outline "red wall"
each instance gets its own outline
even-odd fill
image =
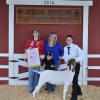
[[[89,48],[88,46],[89,50],[89,54],[100,54],[100,44],[99,46],[100,42],[100,0],[93,0],[93,6],[91,7],[90,8],[89,24]],[[100,66],[100,58],[98,58],[96,59],[93,58],[89,59],[89,63],[88,61],[89,66]],[[96,77],[94,78],[99,77],[100,79],[100,75],[97,74],[100,74],[100,70],[89,70],[88,73],[88,77]],[[98,84],[100,87],[100,81],[88,81],[88,84],[95,85],[97,86]]]
[[[90,8],[90,15],[89,19],[90,17],[89,22],[89,54],[100,54],[100,47],[98,43],[100,43],[100,0],[93,0],[94,5],[91,7]]]
[[[0,53],[8,53],[8,6],[6,4],[6,0],[0,0]],[[0,57],[0,65],[8,65],[8,57]],[[0,69],[0,76],[3,77],[8,77],[8,69]],[[5,81],[0,81],[0,84],[8,84],[8,81],[4,80]]]
[[[6,4],[6,0],[0,0],[0,54],[1,52],[4,53],[8,53],[8,6]]]
[[[25,24],[27,25],[21,24],[16,24],[16,20],[15,22],[15,49],[16,47],[15,52],[18,53],[23,53],[24,51],[24,44],[26,40],[31,34],[32,29],[34,28],[38,28],[40,30],[41,34],[41,38],[44,40],[45,40],[49,37],[48,36],[52,31],[57,32],[58,36],[58,40],[64,45],[65,45],[65,38],[66,34],[72,34],[75,38],[75,42],[79,44],[79,46],[83,47],[82,46],[82,21],[81,24],[67,25],[69,24],[54,24],[56,25],[50,24],[51,25],[47,24],[36,25],[30,24]],[[81,9],[83,8],[81,7],[76,7]],[[70,7],[73,8],[77,8],[75,7]],[[20,39],[19,37],[20,35]]]

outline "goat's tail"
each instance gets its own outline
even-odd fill
[[[33,70],[33,72],[35,72],[39,74],[40,74],[40,72],[36,70]]]

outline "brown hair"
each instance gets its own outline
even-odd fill
[[[33,29],[32,32],[33,34],[36,30],[36,32],[40,33],[39,29]]]
[[[40,38],[40,33],[39,29],[33,29],[32,31],[32,35],[35,31],[38,32],[38,38]],[[34,39],[34,36],[33,37]]]
[[[67,35],[66,38],[70,37],[73,41],[74,37],[71,35]]]

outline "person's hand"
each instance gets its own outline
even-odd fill
[[[27,62],[27,60],[28,59],[24,58],[24,61]]]
[[[68,60],[64,63],[67,64],[69,63],[69,60]]]
[[[24,61],[27,61],[27,50],[26,48],[25,53]]]
[[[45,64],[43,64],[43,67],[45,67]]]
[[[75,59],[75,60],[77,63],[80,62],[77,57],[73,57],[70,59]]]
[[[43,60],[45,57],[45,55],[40,55],[40,59]]]
[[[51,68],[56,67],[53,65],[51,65]]]
[[[31,50],[32,50],[32,47],[27,48]]]
[[[63,56],[60,56],[60,59],[63,59]]]

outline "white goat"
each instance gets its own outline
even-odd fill
[[[75,59],[70,59],[68,65],[70,67],[66,70],[60,71],[46,70],[42,72],[39,72],[34,70],[32,71],[39,73],[37,74],[41,74],[40,75],[39,81],[37,86],[33,92],[32,95],[33,93],[33,97],[35,97],[35,96],[39,91],[42,86],[47,82],[52,83],[50,84],[60,85],[64,85],[63,96],[63,100],[67,99],[66,98],[66,93],[69,85],[72,83],[74,74],[75,72],[75,68],[76,64]]]

